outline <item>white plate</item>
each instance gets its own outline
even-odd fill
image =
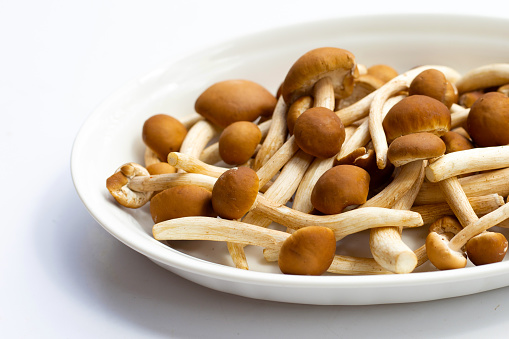
[[[439,299],[476,293],[509,285],[509,262],[442,272],[433,271],[403,275],[363,276],[291,276],[278,273],[277,266],[265,264],[258,248],[248,248],[250,271],[232,268],[224,244],[208,242],[181,242],[176,244],[179,250],[173,249],[153,239],[151,232],[152,222],[147,208],[131,211],[116,204],[105,188],[105,180],[121,164],[131,161],[142,163],[144,146],[141,140],[141,127],[145,119],[154,114],[163,112],[179,117],[194,111],[194,101],[205,88],[219,80],[241,78],[253,80],[275,92],[290,66],[301,54],[315,47],[333,46],[347,49],[354,53],[358,62],[369,66],[376,63],[386,63],[402,71],[418,65],[439,64],[450,66],[462,72],[487,63],[509,61],[509,20],[478,17],[428,15],[398,15],[343,18],[277,29],[238,39],[166,64],[144,76],[129,83],[110,97],[93,112],[80,131],[75,141],[72,156],[72,173],[76,190],[91,214],[108,232],[133,249],[145,255],[159,265],[185,278],[213,289],[253,298],[296,303],[353,305],[412,302]],[[348,244],[357,243],[364,239],[362,234],[348,239]]]

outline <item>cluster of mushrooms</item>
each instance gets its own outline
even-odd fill
[[[352,52],[327,46],[308,51],[291,66],[276,95],[254,82],[246,80],[226,80],[211,85],[195,101],[195,112],[180,120],[165,114],[158,114],[146,119],[141,136],[146,146],[145,164],[125,163],[107,181],[107,188],[118,203],[129,208],[138,208],[148,203],[153,221],[153,236],[158,240],[209,240],[226,242],[235,268],[248,269],[245,245],[261,246],[266,261],[277,263],[284,274],[320,275],[326,272],[338,274],[369,274],[410,273],[428,260],[439,270],[465,268],[469,259],[475,266],[503,261],[508,245],[505,236],[492,227],[508,227],[509,163],[509,64],[488,64],[461,75],[450,67],[434,65],[417,67],[400,74],[388,65],[358,65]],[[370,233],[369,242],[372,257],[366,258],[336,254],[337,241],[348,235],[366,230]],[[429,226],[429,232],[421,247],[413,250],[401,239],[405,228]]]

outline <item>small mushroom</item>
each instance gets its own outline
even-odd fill
[[[292,66],[287,74],[282,86],[282,95],[286,103],[290,105],[300,97],[311,94],[314,86],[320,79],[328,77],[332,80],[332,85],[336,94],[341,98],[349,96],[353,89],[354,76],[356,68],[355,58],[353,54],[346,50],[332,47],[324,47],[311,50],[300,57]]]
[[[384,64],[378,64],[370,66],[367,70],[367,74],[375,77],[381,80],[385,83],[386,83],[391,80],[397,76],[398,76],[398,72],[395,69],[388,65]]]
[[[429,69],[422,72],[414,78],[409,87],[409,95],[425,95],[433,98],[443,103],[447,108],[451,108],[452,105],[458,101],[458,93],[456,87],[449,81],[447,79],[443,73],[435,69]]]
[[[402,136],[397,138],[389,145],[388,152],[388,159],[395,167],[399,167],[410,162],[418,160],[424,160],[438,157],[444,154],[447,148],[441,138],[431,133],[423,132],[421,133],[415,133]]]
[[[503,260],[506,254],[508,247],[508,242],[503,234],[496,232],[484,232],[470,239],[465,246],[469,260],[476,266],[499,262]]]
[[[279,255],[278,264],[281,271],[286,274],[307,275],[320,275],[327,271],[333,261],[336,249],[336,239],[333,231],[326,227],[314,226],[309,226],[298,230],[285,240],[281,247]]]
[[[218,126],[225,127],[236,121],[253,121],[262,116],[268,116],[272,114],[277,102],[276,98],[266,89],[257,83],[247,80],[226,80],[214,84],[205,90],[197,99],[195,103],[195,111]]]
[[[426,249],[428,258],[435,267],[441,270],[462,268],[466,266],[466,257],[463,251],[451,249],[448,245],[451,239],[460,232],[462,228],[460,223],[454,217],[446,216],[433,223],[430,227],[430,231],[426,239]]]
[[[289,108],[287,114],[287,125],[290,135],[293,135],[293,129],[296,121],[299,116],[307,110],[313,107],[313,98],[310,96],[304,96],[297,99]]]
[[[311,201],[315,209],[325,214],[335,214],[342,213],[345,208],[352,205],[359,205],[366,202],[369,190],[370,177],[367,171],[359,167],[350,165],[338,165],[328,170],[319,178],[314,187],[311,196]]]
[[[474,103],[471,108],[467,120],[467,130],[475,144],[481,147],[509,145],[509,97],[497,92],[490,92],[485,94]]]
[[[211,198],[212,195],[210,191],[202,187],[194,185],[182,185],[167,189],[154,196],[150,201],[150,211],[153,221],[157,223],[167,220],[184,217],[195,216],[208,216],[212,217],[217,216],[212,207]]]
[[[165,174],[176,173],[177,169],[166,162],[158,162],[160,163],[155,163],[148,166],[146,168],[150,175],[156,175]]]
[[[428,132],[440,136],[446,133],[450,128],[451,119],[449,111],[445,105],[439,101],[430,97],[422,95],[414,95],[406,98],[395,104],[387,114],[383,122],[383,126],[389,143],[403,135],[420,132]]]
[[[123,165],[111,176],[106,181],[106,186],[108,190],[118,203],[129,208],[138,208],[146,204],[152,196],[153,192],[137,192],[129,188],[129,182],[134,178],[140,176],[147,177],[151,174],[142,166],[135,163],[128,163]]]
[[[166,114],[157,114],[147,119],[144,123],[142,130],[142,138],[147,147],[148,147],[155,152],[161,161],[165,161],[169,152],[179,151],[182,144],[187,134],[187,130],[183,124],[178,120]]]
[[[239,121],[231,124],[224,129],[219,138],[219,152],[223,161],[227,164],[232,165],[240,165],[246,163],[253,155],[262,138],[262,133],[257,125],[248,121]]]
[[[481,97],[484,93],[483,91],[472,91],[461,94],[458,99],[458,104],[466,108],[470,108],[475,102],[475,101]]]
[[[450,131],[441,136],[441,137],[446,147],[445,153],[451,153],[455,152],[475,148],[471,141],[461,134],[454,131]]]
[[[332,110],[322,107],[314,107],[301,114],[295,123],[294,130],[295,141],[300,148],[307,153],[320,158],[329,158],[337,154],[340,150],[345,138],[345,132],[344,127],[340,119]]]

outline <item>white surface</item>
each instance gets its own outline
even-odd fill
[[[438,272],[429,264],[418,268],[419,274],[368,276],[297,276],[280,274],[276,263],[266,263],[259,248],[252,249],[248,256],[251,271],[234,269],[224,243],[176,242],[172,245],[192,255],[187,256],[156,241],[152,234],[153,223],[147,206],[134,210],[122,208],[106,190],[104,182],[120,165],[128,161],[143,163],[144,145],[140,136],[140,129],[146,119],[156,113],[171,112],[177,118],[192,112],[195,99],[212,83],[226,79],[244,78],[256,81],[275,93],[288,68],[303,53],[318,46],[340,46],[354,52],[357,61],[366,65],[385,62],[403,71],[417,65],[450,65],[462,74],[481,65],[505,61],[509,51],[506,41],[509,34],[509,20],[500,20],[460,16],[444,16],[407,14],[349,18],[341,20],[329,20],[278,28],[216,45],[187,56],[181,60],[165,64],[125,85],[96,109],[80,131],[73,148],[71,170],[78,193],[93,216],[116,238],[170,270],[197,283],[225,292],[266,300],[328,305],[366,305],[423,301],[470,294],[509,285],[509,259],[502,263],[453,271]],[[368,237],[356,234],[345,239],[338,247],[356,248],[355,255],[370,256]],[[415,249],[424,244],[426,227],[415,232],[406,231],[408,243]],[[482,51],[471,51],[471,45],[483,45]],[[383,50],[373,53],[373,46],[383,46]],[[459,59],[457,55],[469,53],[468,58]],[[399,34],[399,27],[407,27],[404,34]],[[352,255],[351,249],[342,253]],[[449,73],[459,76],[453,69]]]
[[[98,1],[76,2],[54,1],[7,1],[0,2],[0,110],[3,119],[0,125],[0,143],[4,194],[1,203],[4,216],[0,241],[0,336],[8,338],[100,338],[104,337],[147,338],[312,337],[407,337],[411,338],[505,336],[509,313],[508,288],[447,300],[399,305],[371,306],[306,306],[254,300],[214,291],[189,282],[159,267],[113,238],[92,219],[75,193],[69,170],[70,152],[75,135],[92,110],[105,98],[129,80],[176,56],[233,37],[287,24],[363,13],[423,11],[436,13],[455,12],[497,16],[509,15],[497,1],[455,3],[428,1],[413,11],[406,1],[390,3],[365,2],[346,8],[337,1],[313,1],[314,9],[308,1],[281,2],[257,1],[256,5],[246,6],[240,2]]]

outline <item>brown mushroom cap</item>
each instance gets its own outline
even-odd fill
[[[287,125],[290,135],[293,135],[293,131],[295,123],[299,116],[307,110],[313,106],[313,98],[310,96],[304,96],[299,98],[293,103],[292,103],[288,109],[287,116]]]
[[[300,57],[292,66],[287,74],[282,87],[282,94],[284,99],[287,104],[291,104],[297,99],[302,96],[311,94],[313,88],[316,82],[325,77],[330,77],[333,83],[334,91],[339,97],[346,97],[350,95],[353,88],[354,75],[356,68],[355,58],[352,53],[343,49],[331,47],[324,47],[311,50]]]
[[[389,143],[398,137],[412,133],[425,132],[429,132],[441,136],[450,129],[451,121],[450,111],[444,104],[437,100],[427,96],[421,95],[413,95],[403,99],[392,107],[387,114],[383,122],[383,126]]]
[[[424,160],[440,156],[444,154],[446,150],[446,146],[442,139],[434,134],[424,132],[422,133],[415,133],[402,136],[395,139],[389,146],[387,155],[390,162],[396,167],[398,167],[416,160]]]
[[[262,86],[257,83],[247,80],[227,80],[214,84],[205,90],[198,98],[195,103],[195,111],[200,114],[220,127],[225,127],[236,121],[255,121],[260,115],[267,116],[272,114],[277,102],[275,96]]]
[[[280,251],[278,262],[281,271],[286,274],[307,275],[320,275],[327,271],[333,261],[336,249],[336,241],[334,233],[331,229],[319,226],[310,226],[299,229],[295,232],[283,242]]]
[[[450,153],[474,148],[474,146],[471,141],[464,136],[454,131],[450,131],[446,133],[440,138],[443,140],[446,147],[446,153]]]
[[[350,165],[338,165],[328,170],[319,178],[314,187],[311,194],[311,202],[315,209],[325,214],[336,214],[341,213],[347,206],[362,204],[366,202],[369,190],[370,177],[367,171],[359,167]]]
[[[496,146],[500,146],[509,144],[509,97],[497,92],[490,92],[485,94],[474,103],[471,108],[467,120],[467,131],[476,145],[483,147]]]
[[[379,64],[371,66],[367,69],[367,74],[371,75],[381,80],[385,83],[398,76],[398,72],[395,69],[388,65],[384,64]]]
[[[243,164],[249,160],[256,150],[257,146],[260,142],[262,137],[262,133],[257,125],[248,121],[239,121],[231,124],[224,129],[219,138],[219,154],[224,162],[231,165],[238,165]]]
[[[470,239],[465,246],[468,257],[475,266],[499,262],[503,260],[508,248],[508,242],[503,234],[496,232],[484,232]]]
[[[215,211],[221,218],[230,219],[239,219],[250,210],[257,197],[259,186],[259,179],[255,171],[247,167],[240,167],[231,169],[223,173],[217,180],[212,191],[212,204]]]
[[[176,173],[177,169],[166,162],[158,162],[160,163],[155,163],[148,166],[146,168],[150,175],[158,175],[163,174]]]
[[[464,107],[469,108],[473,105],[475,101],[481,97],[484,93],[483,91],[470,91],[472,92],[467,92],[460,95],[458,99],[458,104]]]
[[[195,216],[202,216],[215,217],[217,215],[212,207],[211,199],[213,194],[205,188],[195,185],[182,185],[166,189],[153,197],[150,201],[150,211],[154,223],[158,223],[167,220],[184,217]]]
[[[425,95],[436,99],[449,108],[458,101],[458,93],[456,88],[448,81],[443,73],[435,69],[427,69],[416,76],[409,86],[409,95]]]
[[[444,235],[450,241],[453,237],[453,236],[460,232],[463,228],[457,218],[452,216],[443,216],[432,223],[429,228],[429,232],[435,232],[439,234]]]
[[[338,154],[345,139],[345,130],[340,118],[332,110],[322,107],[314,107],[301,114],[295,123],[293,131],[297,145],[305,152],[319,158],[328,158]]]
[[[128,186],[131,179],[137,176],[150,176],[149,172],[141,165],[134,163],[127,163],[118,168],[114,174],[107,178],[106,182],[106,186],[108,190],[118,203],[126,207],[135,209],[141,207],[147,203],[152,196],[153,192],[138,192],[131,190]]]
[[[181,122],[171,116],[164,114],[157,114],[147,119],[144,124],[142,130],[142,138],[146,146],[155,152],[161,161],[166,161],[167,155],[171,152],[179,151],[183,141],[187,133],[187,130]]]
[[[371,93],[384,85],[384,81],[372,75],[364,74],[357,77],[354,82],[354,86],[351,95],[341,100],[340,101],[338,106],[336,109],[344,108],[351,105],[360,100]]]
[[[465,267],[467,262],[466,257],[463,253],[454,251],[448,246],[449,242],[448,236],[434,232],[430,232],[426,239],[426,250],[428,258],[433,265],[437,268],[441,270],[454,269],[461,268]]]

